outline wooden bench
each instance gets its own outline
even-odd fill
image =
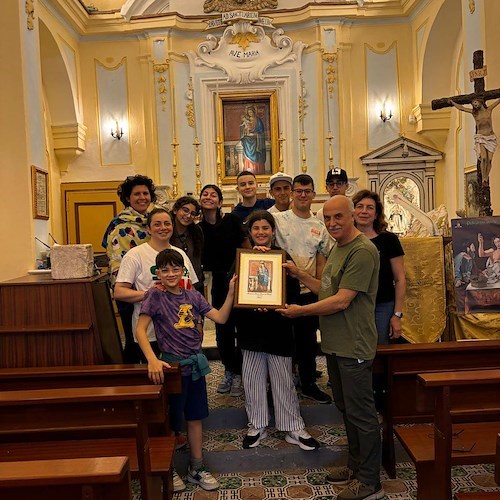
[[[418,375],[417,409],[427,411],[430,396],[434,409],[434,425],[418,425],[411,427],[396,427],[396,434],[416,465],[418,489],[417,496],[418,500],[450,499],[452,495],[451,482],[451,465],[476,464],[494,462],[496,454],[496,437],[500,430],[500,369],[498,370],[480,370],[432,373]]]
[[[0,392],[0,440],[0,462],[51,459],[84,458],[114,456],[129,456],[131,472],[140,477],[142,499],[153,499],[152,475],[161,476],[163,484],[163,499],[170,498],[172,494],[172,461],[175,445],[175,438],[166,436],[154,438],[149,438],[148,425],[164,423],[166,419],[167,403],[163,387],[150,384],[141,386],[95,387],[44,389]],[[80,436],[78,440],[67,440],[68,433],[76,430]],[[109,439],[95,438],[94,431],[105,431]],[[51,435],[50,441],[36,441],[39,434],[46,438]],[[14,442],[5,442],[6,436]]]
[[[377,347],[377,354],[374,364],[374,373],[384,373],[387,392],[384,402],[383,421],[382,463],[386,471],[391,478],[396,478],[396,465],[393,433],[395,424],[403,424],[429,422],[433,422],[433,405],[431,396],[424,412],[416,409],[417,385],[417,375],[421,373],[462,370],[500,368],[500,341],[494,340],[474,341],[470,340],[434,343],[398,345],[381,345]]]
[[[16,462],[0,462],[0,499],[5,500],[72,500],[130,500],[131,496],[129,463],[127,457],[111,457],[107,458],[93,458],[61,460],[47,460]]]

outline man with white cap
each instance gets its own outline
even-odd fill
[[[349,186],[347,172],[343,169],[339,167],[335,167],[328,171],[326,179],[326,188],[331,198],[336,195],[346,195],[346,192]],[[317,218],[324,222],[323,211],[323,207],[321,207],[316,214]]]
[[[290,204],[293,178],[288,174],[281,172],[277,172],[271,176],[269,181],[270,187],[270,194],[275,200],[276,204],[267,210],[272,214],[285,211],[290,208]]]

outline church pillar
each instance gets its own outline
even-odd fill
[[[31,164],[47,171],[45,152],[40,71],[38,25],[36,14],[36,2],[21,0],[6,2],[2,7],[2,16],[0,16],[0,46],[5,57],[0,58],[0,110],[0,149],[1,153],[0,182],[2,193],[0,197],[0,212],[4,221],[2,225],[2,245],[8,249],[9,260],[0,266],[0,281],[26,274],[27,269],[33,269],[36,251],[34,234],[46,241],[49,230],[49,220],[33,220],[32,211],[31,176]]]

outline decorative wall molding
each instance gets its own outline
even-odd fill
[[[205,66],[224,71],[228,76],[228,81],[240,84],[252,83],[264,79],[266,70],[272,67],[279,66],[287,62],[293,62],[299,60],[306,45],[300,41],[293,43],[290,37],[286,36],[281,28],[274,31],[268,36],[262,26],[257,26],[247,21],[240,21],[227,27],[220,38],[211,34],[207,36],[207,40],[199,45],[197,51],[190,51],[185,53],[193,66]]]
[[[57,158],[61,172],[68,172],[68,167],[70,162],[84,151],[85,151],[87,127],[81,123],[51,126],[55,154]]]

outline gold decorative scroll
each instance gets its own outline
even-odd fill
[[[159,75],[155,79],[157,86],[157,90],[160,97],[161,106],[161,110],[165,113],[167,106],[167,96],[166,73],[168,71],[169,65],[166,63],[162,64],[154,64],[153,67],[154,72]]]
[[[25,3],[25,11],[27,15],[27,29],[29,30],[33,30],[34,28],[34,11],[35,9],[34,4],[34,0],[26,0]]]
[[[443,242],[442,237],[427,237],[425,238],[402,238],[401,242],[405,253],[404,261],[407,286],[402,327],[402,336],[411,343],[436,342],[443,332],[446,324],[446,299]],[[425,259],[421,258],[425,254]]]
[[[326,75],[326,79],[328,83],[328,91],[331,97],[333,97],[334,84],[336,81],[336,71],[334,63],[337,61],[337,53],[323,52],[322,54],[322,58],[327,64],[325,71]]]

